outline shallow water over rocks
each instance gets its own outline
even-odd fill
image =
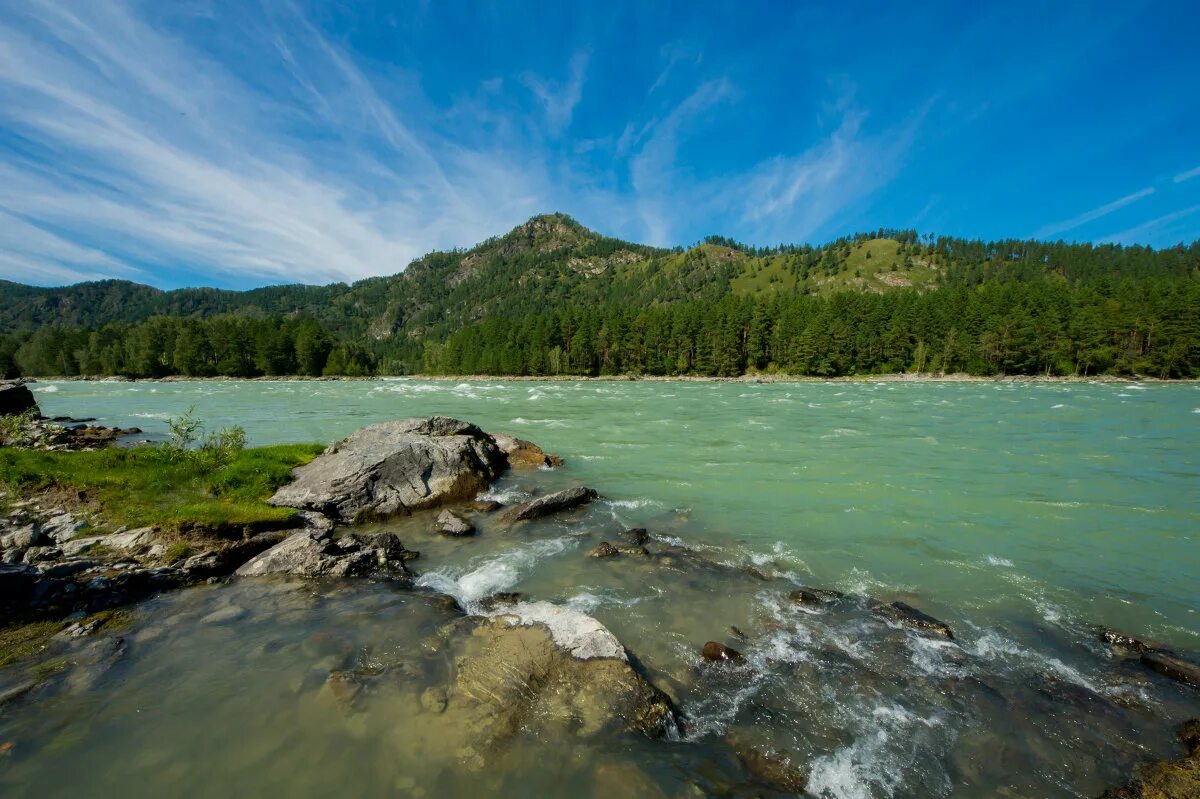
[[[433,511],[363,529],[392,532],[422,557],[410,563],[417,585],[254,578],[163,595],[134,609],[132,624],[94,640],[98,662],[3,709],[0,741],[15,744],[0,762],[0,793],[14,796],[77,793],[140,795],[530,795],[751,796],[771,792],[770,775],[801,778],[814,796],[1092,796],[1127,780],[1136,763],[1175,754],[1174,727],[1200,710],[1200,692],[1157,674],[1099,642],[1095,625],[1106,624],[1195,653],[1197,634],[1186,582],[1199,571],[1190,530],[1198,519],[1196,439],[1200,393],[1190,386],[1150,387],[1146,400],[1122,386],[962,386],[590,384],[448,384],[395,382],[341,384],[136,384],[180,399],[133,393],[147,413],[171,412],[182,398],[224,396],[227,415],[249,394],[342,392],[342,403],[322,416],[323,435],[287,427],[288,438],[336,438],[348,407],[354,426],[378,419],[445,411],[496,430],[510,429],[567,458],[565,470],[512,472],[486,494],[511,506],[584,482],[602,498],[565,513],[515,524],[506,513],[462,509],[476,536],[442,536]],[[496,613],[489,596],[509,592],[592,614],[625,645],[634,666],[669,697],[681,717],[681,735],[656,739],[632,732],[593,736],[554,731],[538,717],[518,719],[513,736],[473,761],[445,715],[471,623],[432,592],[450,593],[470,613]],[[952,639],[881,614],[872,600],[904,603],[950,625]],[[95,414],[98,394],[130,388],[65,385],[52,398],[65,412]],[[837,408],[828,414],[771,413],[771,404],[782,399]],[[736,649],[745,660],[709,663],[700,654],[707,640]],[[322,406],[297,399],[275,415],[315,418]],[[622,533],[636,523],[650,532],[641,556]],[[232,415],[260,442],[281,432]],[[539,402],[551,410],[537,429],[519,424]],[[1065,400],[1088,411],[1061,421],[1050,410]],[[841,590],[812,602],[791,596],[800,588]],[[612,557],[587,557],[602,540],[625,549]],[[998,473],[1019,462],[1027,466],[997,485]],[[747,419],[774,427],[761,438]],[[376,405],[383,392],[405,398]]]

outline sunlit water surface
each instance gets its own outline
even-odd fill
[[[724,742],[731,738],[786,755],[810,770],[809,791],[819,796],[1090,796],[1125,778],[1138,761],[1171,753],[1172,726],[1200,710],[1198,694],[1114,657],[1094,639],[1101,623],[1193,653],[1199,650],[1200,390],[1196,385],[952,383],[472,382],[387,380],[368,382],[39,383],[35,388],[44,413],[84,416],[161,435],[167,418],[192,406],[211,428],[242,424],[253,444],[333,440],[376,420],[441,413],[530,439],[567,459],[565,471],[510,474],[492,492],[506,502],[581,480],[605,496],[586,512],[512,530],[490,518],[471,540],[442,540],[425,514],[392,524],[409,548],[421,550],[420,584],[470,603],[503,589],[582,608],[606,623],[682,710],[688,733],[680,742],[520,740],[480,772],[461,768],[422,730],[420,694],[450,668],[421,645],[451,618],[425,595],[379,585],[245,581],[165,595],[140,607],[112,668],[0,716],[0,739],[20,744],[0,764],[0,787],[6,795],[413,795],[607,795],[617,786],[634,795],[755,794]],[[634,525],[648,527],[658,540],[694,547],[718,565],[683,570],[583,557],[596,543]],[[938,641],[883,623],[866,609],[868,597],[905,600],[950,623],[957,642]],[[391,676],[347,707],[322,687],[330,669],[385,664]],[[710,638],[740,647],[749,663],[733,673],[699,668],[698,648]],[[854,596],[822,611],[803,610],[784,599],[796,584],[836,588]],[[231,603],[247,611],[235,624],[206,624],[200,619]],[[727,637],[730,624],[748,634],[744,643]]]

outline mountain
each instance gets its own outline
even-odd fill
[[[160,315],[185,320],[207,320],[231,315],[244,321],[279,326],[314,320],[334,340],[360,347],[360,362],[397,373],[438,367],[439,345],[453,345],[479,326],[501,321],[531,325],[554,316],[561,328],[548,335],[559,343],[542,347],[567,349],[576,327],[562,316],[610,309],[611,314],[681,314],[686,307],[756,308],[773,320],[789,302],[815,308],[822,302],[873,308],[871,297],[891,297],[880,308],[918,301],[903,298],[938,295],[941,308],[953,293],[972,289],[999,293],[1004,286],[1038,287],[1031,300],[1006,299],[1026,305],[1062,291],[1086,305],[1113,291],[1134,295],[1195,285],[1200,269],[1200,243],[1168,249],[1010,240],[987,242],[918,235],[914,231],[884,230],[852,236],[826,244],[754,248],[715,235],[690,248],[658,249],[602,236],[561,213],[537,216],[506,234],[465,250],[430,253],[396,275],[322,286],[286,285],[239,291],[198,288],[165,291],[125,281],[109,280],[56,288],[38,288],[0,281],[0,333],[8,336],[14,353],[33,332],[53,328],[97,329],[115,323],[131,325]],[[37,369],[69,368],[75,351],[66,351]],[[531,369],[529,362],[511,354],[493,370]],[[1064,332],[1069,325],[1068,308],[1055,310]],[[934,338],[920,331],[908,345]],[[604,371],[602,357],[584,371]],[[895,356],[886,361],[893,368],[907,368]],[[205,344],[195,357],[207,358]]]

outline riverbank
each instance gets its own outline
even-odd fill
[[[728,377],[681,375],[666,376],[650,375],[607,375],[593,376],[559,375],[528,376],[524,375],[447,375],[427,374],[360,376],[312,376],[304,375],[241,377],[216,376],[206,377],[170,376],[155,378],[125,378],[73,376],[22,378],[28,382],[47,381],[166,383],[191,382],[268,382],[291,381],[316,382],[361,382],[406,380],[449,381],[538,382],[638,382],[745,383],[763,384],[778,383],[967,383],[1002,384],[1042,383],[1055,384],[1200,384],[1200,378],[1165,379],[1146,376],[1086,376],[1020,375],[981,376],[965,374],[894,373],[877,375],[833,376],[829,377],[771,374],[744,375]]]

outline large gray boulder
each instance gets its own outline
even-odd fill
[[[40,416],[40,411],[33,395],[29,388],[22,382],[0,383],[0,416],[9,415],[17,415],[27,411],[31,411]]]
[[[327,531],[304,530],[292,534],[281,542],[244,563],[235,573],[239,576],[262,576],[272,574],[288,574],[305,577],[378,577],[409,581],[411,576],[405,564],[417,555],[403,547],[399,539],[392,533],[383,533],[375,536],[347,535],[335,540],[332,533]]]
[[[310,463],[295,470],[293,482],[279,489],[269,501],[273,504],[317,511],[341,522],[377,520],[471,498],[497,477],[507,463],[493,438],[471,423],[440,416],[426,419],[407,419],[366,426],[334,445]]]

